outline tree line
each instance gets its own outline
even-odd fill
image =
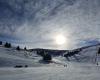
[[[2,45],[6,48],[11,48],[12,46],[12,44],[8,42],[5,42],[4,45],[2,41],[0,41],[0,45]],[[21,49],[19,45],[18,47],[17,45],[16,50],[20,51]],[[24,46],[24,50],[27,50],[26,46],[25,48]]]

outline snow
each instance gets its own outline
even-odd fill
[[[17,65],[21,65],[26,66],[24,65],[33,66],[41,66],[39,65],[41,64],[37,63],[39,58],[40,59],[42,58],[38,56],[37,59],[35,59],[37,57],[35,57],[32,55],[30,59],[30,54],[28,54],[28,51],[26,55],[25,51],[18,51],[12,48],[6,48],[0,47],[0,67],[13,67]],[[33,56],[34,58],[34,59],[32,58]],[[32,54],[34,54],[33,52]]]
[[[99,75],[100,71],[100,67],[95,66],[91,65],[92,66],[88,65],[88,66],[86,65],[82,67],[83,66],[76,66],[78,67],[71,65],[67,67],[60,66],[56,66],[40,67],[24,68],[17,69],[15,68],[1,68],[0,71],[0,80],[100,80],[100,76]]]
[[[61,56],[55,57],[53,57],[53,63],[48,64],[40,63],[39,60],[41,60],[41,57],[37,55],[33,52],[29,53],[24,51],[17,51],[14,49],[9,49],[1,47],[0,48],[0,76],[0,80],[100,80],[100,65],[96,65],[95,59],[96,57],[95,53],[96,55],[99,46],[95,46],[91,47],[84,49],[78,54],[76,56],[79,60],[77,61],[74,57],[70,57],[70,61],[67,61],[67,59]],[[14,67],[16,64],[25,65],[27,64],[30,67],[24,68],[26,67],[18,68],[14,68]],[[98,56],[98,62],[100,62],[100,56]],[[66,65],[68,66],[63,66]]]

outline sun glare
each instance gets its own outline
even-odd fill
[[[55,38],[56,44],[61,45],[65,44],[66,43],[66,39],[65,36],[61,35],[57,35]]]

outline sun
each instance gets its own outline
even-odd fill
[[[55,41],[57,45],[62,45],[66,43],[66,37],[63,35],[58,35],[55,37]]]

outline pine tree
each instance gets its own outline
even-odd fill
[[[18,50],[19,52],[20,48],[19,45],[18,47],[17,45],[16,50]]]
[[[8,48],[11,48],[11,43],[8,43]]]
[[[100,47],[98,50],[98,54],[100,54]]]
[[[25,48],[24,46],[24,50],[27,50],[26,46]]]
[[[46,61],[51,61],[52,59],[51,55],[50,54],[46,54],[43,56],[43,60]]]
[[[2,45],[2,41],[0,41],[0,45]]]
[[[7,47],[8,43],[7,41],[4,45],[4,47]]]
[[[11,43],[6,42],[4,45],[4,47],[9,48],[11,48]]]

